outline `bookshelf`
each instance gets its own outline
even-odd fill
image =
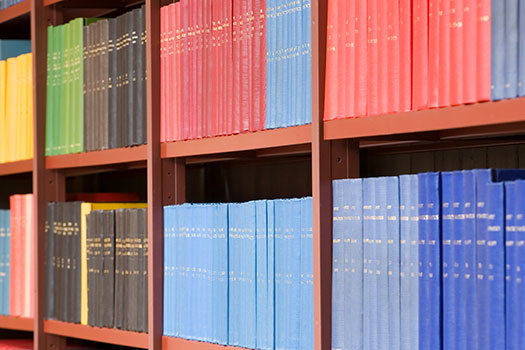
[[[186,165],[234,159],[243,162],[262,157],[280,157],[294,155],[311,156],[314,238],[314,286],[315,350],[331,349],[331,314],[332,242],[331,235],[332,179],[359,177],[362,150],[386,154],[404,153],[412,151],[456,150],[461,148],[494,145],[523,144],[518,135],[525,133],[525,98],[414,112],[323,122],[327,0],[312,0],[312,97],[313,119],[310,125],[227,136],[160,144],[160,7],[166,3],[159,0],[146,0],[147,54],[147,145],[134,147],[46,157],[44,153],[45,138],[47,25],[61,23],[81,13],[95,14],[120,13],[127,7],[142,3],[138,1],[114,0],[97,1],[81,0],[27,0],[0,12],[0,27],[17,29],[21,21],[31,28],[34,74],[34,159],[0,165],[0,181],[6,176],[31,173],[35,205],[36,276],[35,319],[0,316],[0,328],[34,333],[35,349],[64,349],[66,337],[155,350],[183,349],[208,350],[235,348],[162,336],[163,306],[163,206],[186,202]],[[44,260],[45,252],[44,229],[46,202],[65,200],[65,184],[67,175],[145,167],[147,174],[149,261],[149,334],[92,327],[44,319]]]

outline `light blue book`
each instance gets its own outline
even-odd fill
[[[401,319],[400,302],[400,204],[399,181],[398,177],[385,177],[387,190],[386,195],[386,211],[388,256],[387,262],[388,286],[388,325],[389,329],[388,342],[388,349],[393,350],[397,350],[401,349],[401,338],[400,323]]]
[[[301,51],[302,57],[302,63],[303,79],[300,84],[302,89],[302,96],[304,96],[304,103],[301,104],[301,108],[302,124],[308,124],[312,122],[312,61],[311,38],[311,0],[302,0],[302,38],[303,38]]]
[[[218,272],[218,278],[216,300],[218,300],[216,312],[217,312],[215,333],[217,339],[217,343],[224,345],[228,344],[228,335],[229,331],[228,324],[228,302],[229,298],[228,257],[228,229],[229,223],[228,204],[217,204],[215,210],[217,237],[217,252],[219,257],[217,270]]]
[[[375,216],[375,179],[365,178],[363,181],[363,350],[374,350],[378,348],[377,321],[377,310],[376,267],[376,257],[375,252],[376,230],[374,218]]]
[[[289,323],[290,329],[288,337],[290,349],[299,349],[300,339],[301,293],[301,205],[301,199],[290,199],[287,208],[287,215],[289,219],[288,233],[284,236],[288,249],[289,254],[287,254],[288,265],[290,269],[288,273],[290,274],[290,283],[288,291],[287,299],[291,305],[292,309],[289,315],[290,319]]]
[[[389,319],[389,297],[388,260],[388,240],[387,203],[387,181],[385,177],[375,179],[376,186],[375,191],[375,208],[374,219],[375,227],[376,271],[375,275],[376,279],[377,313],[377,326],[376,326],[378,338],[378,345],[377,349],[384,350],[388,350],[390,341],[389,336],[390,323],[395,321]]]
[[[255,203],[256,207],[256,274],[257,272],[256,287],[256,347],[264,350],[273,348],[270,344],[268,330],[269,332],[268,317],[268,257],[267,253],[268,249],[267,230],[268,225],[267,220],[267,200],[262,200]]]
[[[491,54],[491,96],[492,100],[500,100],[505,98],[505,70],[506,64],[505,60],[506,54],[506,41],[505,37],[506,33],[505,26],[505,0],[497,1],[493,0],[491,3]]]
[[[418,174],[418,209],[419,219],[418,223],[419,237],[418,239],[419,243],[419,285],[419,305],[418,309],[419,313],[419,349],[431,349],[430,337],[431,327],[427,315],[430,315],[430,289],[428,280],[429,270],[428,265],[429,255],[428,242],[429,238],[428,217],[428,204],[429,188],[428,173]]]
[[[346,269],[350,267],[350,263],[346,261],[344,240],[345,232],[347,232],[349,221],[344,219],[350,217],[345,209],[345,202],[350,199],[347,195],[346,190],[349,185],[348,180],[333,180],[333,233],[332,256],[332,349],[346,349],[345,344],[345,334],[350,332],[345,326],[346,313],[345,286]],[[354,302],[350,298],[347,303]]]
[[[275,238],[275,201],[272,200],[267,202],[268,242],[267,258],[268,264],[268,310],[267,316],[269,347],[272,350],[275,346],[275,317],[276,313],[275,306],[275,286],[275,255],[276,251]]]
[[[312,197],[300,199],[300,214],[301,228],[300,245],[301,249],[300,282],[300,305],[299,309],[300,313],[299,318],[300,322],[299,341],[299,349],[314,350],[314,300],[313,277],[313,233],[312,210]]]
[[[419,190],[419,177],[416,175],[410,175],[409,181],[410,183],[410,294],[412,298],[412,301],[410,305],[410,312],[411,316],[410,320],[411,328],[413,331],[410,348],[415,350],[419,349],[419,282],[420,280],[419,273],[419,200],[418,196]]]
[[[504,0],[505,12],[505,17],[504,21],[505,25],[505,49],[504,53],[505,61],[505,67],[504,74],[505,72],[504,98],[513,98],[517,97],[518,89],[517,85],[518,81],[518,31],[519,27],[518,16],[519,12],[518,5],[518,0]]]
[[[171,268],[170,263],[171,251],[170,253],[171,241],[172,238],[169,233],[170,225],[169,221],[171,218],[171,214],[170,216],[171,208],[169,207],[164,207],[164,295],[166,296],[170,295],[171,292],[169,288],[169,285],[171,281],[170,270]],[[168,336],[172,336],[171,321],[171,311],[173,299],[171,298],[164,298],[163,303],[163,334]],[[2,236],[1,232],[0,236]]]
[[[0,60],[6,60],[9,58],[14,57],[31,52],[31,40],[16,40],[2,39],[0,42]]]
[[[285,317],[291,310],[290,306],[285,299],[285,291],[286,287],[285,276],[286,273],[285,266],[287,262],[285,259],[287,253],[284,241],[284,229],[286,226],[286,216],[284,211],[286,204],[286,200],[275,200],[274,203],[275,214],[274,218],[275,222],[274,232],[275,248],[275,256],[274,260],[275,268],[275,325],[274,331],[275,333],[275,349],[288,349],[287,339],[289,327]]]
[[[413,301],[411,293],[411,283],[410,274],[412,270],[410,264],[411,248],[410,243],[411,239],[410,234],[410,220],[411,212],[410,214],[411,175],[403,175],[399,176],[400,210],[400,300],[400,341],[402,349],[412,349],[411,346],[413,334],[413,329],[411,323],[411,305]]]

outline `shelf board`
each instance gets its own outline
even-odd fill
[[[133,147],[112,149],[106,150],[62,155],[50,156],[46,157],[46,169],[70,169],[92,167],[109,166],[120,165],[128,163],[145,162],[147,158],[147,146],[144,145]]]
[[[23,1],[0,11],[0,24],[30,13],[30,0],[23,0]]]
[[[311,125],[304,125],[299,126],[248,133],[191,140],[165,143],[161,145],[161,158],[191,157],[215,154],[239,152],[272,148],[273,149],[283,148],[283,153],[287,153],[285,149],[289,147],[311,143]]]
[[[24,331],[33,332],[34,322],[33,318],[28,318],[9,316],[0,316],[0,329],[7,329],[20,331]]]
[[[148,334],[128,331],[118,329],[102,328],[64,322],[53,320],[44,320],[44,333],[86,340],[117,345],[141,348],[148,349]]]
[[[356,138],[354,139],[415,133],[436,132],[442,132],[439,138],[455,138],[497,135],[525,131],[525,98],[512,99],[493,102],[487,102],[451,107],[367,117],[344,119],[325,122],[324,135],[326,140]]]
[[[0,176],[11,175],[32,172],[32,159],[27,159],[29,160],[24,160],[12,162],[4,163],[0,164]]]
[[[222,345],[190,340],[172,337],[163,336],[162,341],[162,350],[177,350],[181,349],[190,350],[239,350],[245,348],[230,346],[226,346]]]

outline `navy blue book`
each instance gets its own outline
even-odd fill
[[[516,227],[517,209],[517,199],[520,194],[517,189],[517,182],[504,182],[505,190],[505,264],[506,267],[505,272],[506,286],[505,284],[506,325],[508,326],[506,330],[506,343],[507,349],[520,349],[521,338],[520,328],[517,323],[520,319],[520,306],[521,302],[517,279],[518,274],[517,267],[520,266],[519,261],[517,244],[518,240]]]
[[[506,55],[505,48],[506,50],[505,29],[505,1],[491,0],[491,14],[492,18],[491,25],[491,62],[491,96],[492,100],[500,100],[505,98],[505,59]]]
[[[454,254],[455,251],[453,245],[455,233],[455,218],[454,207],[455,197],[458,190],[455,186],[454,176],[454,172],[442,172],[442,270],[443,292],[443,347],[449,349],[454,349],[455,347],[457,325],[456,318],[456,298],[455,293],[457,286],[457,278],[454,277],[454,263],[455,259]]]
[[[455,348],[460,349],[464,348],[466,340],[465,328],[466,316],[465,312],[466,304],[464,292],[464,283],[465,253],[463,245],[464,234],[464,209],[463,186],[463,172],[456,170],[453,174],[454,190],[452,210],[454,215],[453,225],[454,223],[452,248],[454,260],[453,265],[454,290],[455,318],[456,336],[454,340]]]
[[[518,39],[519,46],[518,63],[518,96],[525,96],[525,0],[519,0],[519,12],[518,16],[519,20]]]
[[[518,0],[504,0],[505,12],[505,87],[504,93],[505,98],[513,98],[517,97],[518,89],[517,85],[518,81],[518,22],[518,16],[519,12],[518,5]],[[492,42],[494,43],[494,38]]]

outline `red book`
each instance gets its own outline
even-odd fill
[[[240,132],[242,127],[241,122],[242,100],[242,94],[243,90],[242,79],[243,66],[244,62],[241,58],[242,32],[242,4],[245,0],[233,0],[232,34],[233,46],[233,93],[232,97],[233,103],[233,126],[232,133],[236,134]]]
[[[234,66],[238,66],[234,49],[235,45],[234,40],[236,32],[234,36],[234,8],[233,0],[225,0],[225,23],[224,38],[226,53],[226,59],[225,66],[227,86],[226,92],[223,96],[226,106],[226,112],[224,115],[224,122],[226,127],[225,134],[233,134],[235,129],[234,127],[236,118],[235,115],[237,108],[236,104],[237,98],[237,91],[238,83],[235,82],[237,69]]]
[[[356,93],[356,80],[354,74],[356,67],[356,48],[355,50],[356,42],[356,5],[354,1],[350,2],[344,1],[345,6],[344,13],[346,14],[344,19],[344,48],[343,46],[345,60],[344,61],[346,66],[344,75],[345,87],[345,94],[344,98],[346,102],[342,117],[356,117],[356,111],[355,101]]]
[[[367,46],[368,50],[368,115],[377,115],[379,110],[379,98],[378,94],[379,84],[379,76],[378,37],[378,11],[377,2],[382,0],[368,0],[368,6],[367,10],[368,20],[367,24],[368,28]]]
[[[327,34],[327,40],[325,88],[324,120],[332,120],[337,119],[338,113],[338,78],[342,76],[345,79],[350,80],[354,78],[351,76],[339,74],[338,59],[338,44],[337,40],[338,30],[338,19],[341,14],[338,8],[339,0],[329,0],[328,5]]]
[[[204,49],[203,45],[204,41],[204,34],[203,30],[204,26],[204,20],[203,16],[204,12],[204,0],[195,1],[196,21],[196,26],[195,30],[196,34],[195,39],[196,52],[195,50],[196,60],[196,74],[196,114],[197,118],[196,123],[195,138],[203,138],[203,125],[204,123],[203,118],[205,102],[204,101],[204,86],[203,82],[204,76],[204,65],[203,55]]]
[[[400,32],[399,36],[400,50],[400,87],[399,91],[400,95],[400,111],[406,112],[411,110],[412,78],[412,44],[411,40],[412,36],[412,17],[411,13],[412,9],[411,4],[411,0],[399,0],[399,28]]]
[[[489,101],[491,97],[491,0],[479,0],[477,11],[477,90],[477,101]]]
[[[261,130],[261,119],[264,119],[262,115],[261,100],[262,96],[261,91],[263,84],[263,78],[265,81],[265,74],[263,77],[263,62],[261,59],[261,51],[262,30],[261,26],[264,19],[262,9],[263,0],[252,0],[250,35],[252,44],[251,47],[251,54],[252,68],[250,74],[252,78],[252,96],[250,108],[250,113],[252,116],[252,124],[249,131],[256,131]]]
[[[194,139],[198,138],[198,127],[197,125],[200,119],[198,115],[199,110],[198,95],[198,59],[197,55],[198,45],[197,41],[198,19],[197,5],[201,0],[190,0],[189,13],[188,15],[190,19],[189,33],[189,38],[190,46],[189,50],[190,64],[190,82],[189,86],[190,92],[190,114],[191,125],[190,130],[190,139]]]
[[[267,0],[257,0],[260,12],[259,19],[259,53],[258,57],[260,66],[260,75],[259,104],[259,125],[258,130],[265,130],[266,118],[267,110],[266,112],[267,100],[267,67],[266,63],[267,47],[267,15],[266,17]]]
[[[439,57],[440,35],[439,20],[440,4],[441,0],[429,0],[428,5],[429,37],[428,41],[429,49],[428,58],[429,66],[428,85],[429,97],[428,101],[429,107],[434,108],[438,107],[439,103],[439,74],[440,64]]]
[[[66,193],[66,201],[80,201],[85,202],[105,203],[117,202],[115,203],[124,202],[136,202],[140,201],[139,193],[125,193],[102,192],[98,193]]]
[[[22,315],[31,319],[34,315],[34,300],[32,292],[34,289],[35,282],[34,269],[34,247],[35,249],[33,233],[34,223],[33,194],[28,194],[23,196],[24,206],[22,218],[22,226],[24,227],[25,243],[23,247],[24,252],[23,252],[25,261],[24,268],[24,283],[23,287],[24,299],[24,307]]]
[[[451,83],[451,40],[450,33],[451,35],[450,8],[450,0],[441,0],[439,8],[439,77],[438,84],[439,88],[438,97],[438,107],[447,107],[451,105],[450,93]]]
[[[167,125],[166,120],[166,106],[167,100],[166,96],[167,92],[166,83],[166,59],[165,55],[166,35],[166,14],[167,6],[165,6],[160,8],[161,14],[161,24],[160,22],[161,30],[160,53],[161,63],[160,67],[161,89],[161,137],[161,142],[166,142],[167,138],[166,136],[167,132],[166,129]]]
[[[174,86],[172,77],[174,66],[173,57],[174,59],[174,25],[173,16],[174,4],[170,4],[166,10],[166,55],[166,83],[167,95],[166,112],[167,116],[166,120],[167,128],[167,134],[166,136],[169,141],[174,139],[173,131],[174,133],[174,117],[173,113],[175,105],[173,100],[174,92]]]
[[[349,6],[347,1],[338,0],[337,10],[338,10],[337,16],[336,41],[337,67],[336,73],[338,76],[336,89],[337,91],[337,118],[343,118],[348,116],[345,114],[347,101],[345,100],[346,94],[346,87],[348,72],[348,68],[346,59],[345,38],[346,21],[348,18],[347,10]]]
[[[191,68],[190,63],[189,47],[190,43],[189,34],[189,0],[180,0],[181,36],[181,88],[181,100],[182,101],[181,108],[181,139],[184,140],[190,138],[191,106],[190,89],[190,73]]]
[[[463,103],[463,81],[464,83],[463,72],[464,69],[463,64],[463,36],[464,32],[463,19],[463,0],[451,0],[451,19],[451,67],[451,88],[450,92],[451,98],[451,105],[458,105]]]
[[[401,59],[400,54],[400,12],[399,3],[396,1],[387,1],[387,12],[388,16],[387,21],[388,51],[387,55],[388,59],[388,96],[387,113],[400,112],[400,63]]]
[[[204,118],[205,122],[203,130],[203,136],[208,137],[213,136],[213,129],[212,106],[213,104],[212,99],[213,95],[212,82],[213,73],[212,46],[212,0],[204,0],[204,50],[203,54],[205,65],[204,85],[205,87],[204,93],[205,99],[205,105]]]
[[[183,139],[182,112],[183,108],[182,99],[182,89],[183,89],[181,73],[181,56],[183,49],[182,33],[181,20],[181,2],[175,2],[175,28],[176,32],[175,57],[175,71],[176,75],[174,79],[176,83],[175,90],[175,101],[176,105],[175,112],[175,119],[174,123],[176,128],[174,134],[175,140],[179,140]]]
[[[380,114],[385,114],[389,112],[388,107],[388,87],[389,83],[388,79],[389,61],[392,61],[388,56],[388,4],[389,0],[377,0],[377,36],[378,58],[378,107],[377,112]]]
[[[355,71],[350,73],[355,75],[355,82],[356,86],[355,91],[355,116],[359,117],[368,115],[368,77],[369,69],[368,65],[367,32],[367,0],[355,0],[355,10],[356,16],[355,20],[356,26],[355,49],[356,62],[355,65]]]
[[[10,197],[10,211],[11,239],[10,244],[11,246],[10,253],[10,316],[22,316],[21,304],[23,297],[21,291],[24,268],[23,264],[25,263],[22,254],[22,243],[21,220],[21,212],[22,208],[21,197],[20,195],[14,195]]]
[[[413,0],[413,7],[413,73],[412,96],[412,105],[414,110],[420,110],[428,108],[428,22],[428,17],[427,0]]]
[[[477,42],[477,4],[478,0],[463,0],[463,33],[464,37],[463,44],[463,99],[462,103],[473,103],[477,101]]]
[[[219,95],[220,91],[219,68],[220,54],[219,31],[219,27],[221,23],[219,15],[219,11],[220,1],[216,0],[212,0],[211,7],[212,5],[212,27],[211,31],[212,35],[212,57],[211,73],[212,75],[212,104],[211,117],[212,123],[210,133],[212,137],[218,135],[218,115],[220,114]]]

